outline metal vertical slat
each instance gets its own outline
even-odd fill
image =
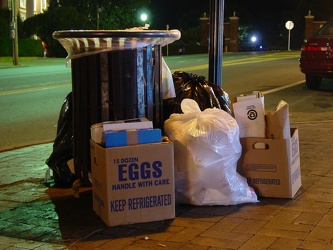
[[[153,120],[155,127],[162,128],[163,124],[162,125],[163,117],[163,98],[161,88],[162,79],[161,68],[161,46],[155,44],[154,49],[154,115],[155,115]]]
[[[144,59],[144,70],[146,82],[146,116],[149,120],[153,120],[154,118],[154,91],[153,72],[152,73],[153,66],[152,46],[148,45],[146,48],[146,51]]]
[[[121,67],[123,59],[120,55],[120,52],[116,51],[117,52],[110,52],[108,53],[109,75],[109,93],[110,101],[109,99],[110,105],[110,120],[118,120],[122,119],[124,110],[124,94],[123,87],[121,84],[122,80],[121,71]]]
[[[88,175],[91,170],[90,161],[90,150],[89,146],[90,134],[90,126],[94,123],[99,122],[101,118],[99,110],[100,110],[100,94],[97,92],[101,89],[99,83],[100,77],[98,73],[99,64],[97,59],[98,55],[91,56],[85,57],[72,60],[72,79],[73,101],[73,135],[74,139],[73,144],[73,154],[75,175],[78,177],[83,185],[90,184]]]
[[[101,96],[100,91],[101,87],[100,60],[100,55],[92,55],[87,57],[84,63],[87,68],[83,67],[84,73],[82,71],[80,78],[87,78],[86,87],[86,96],[81,97],[79,98],[85,99],[84,109],[80,111],[86,114],[87,123],[77,125],[82,127],[82,133],[81,135],[83,144],[78,147],[82,147],[82,151],[81,159],[82,157],[81,172],[81,181],[85,185],[90,184],[89,177],[89,172],[91,172],[90,155],[90,129],[91,125],[101,120],[101,102],[100,104]]]
[[[88,56],[83,58],[79,58],[72,61],[72,71],[77,73],[72,75],[73,101],[73,111],[74,115],[73,120],[73,134],[74,138],[73,149],[73,156],[75,169],[75,173],[78,178],[84,182],[84,177],[82,176],[82,172],[89,163],[89,167],[91,162],[87,163],[87,157],[86,159],[87,152],[86,145],[89,144],[89,136],[87,139],[87,126],[89,129],[88,108],[87,97],[88,83],[89,85],[87,75],[88,70]]]
[[[123,69],[123,82],[120,83],[124,88],[125,112],[124,117],[121,119],[125,119],[134,118],[138,116],[138,98],[137,81],[137,77],[136,64],[137,66],[136,57],[136,50],[124,50],[126,51],[122,51],[122,53],[124,60],[122,67]]]
[[[98,122],[101,121],[101,101],[100,103],[101,98],[100,83],[100,81],[101,83],[99,71],[100,73],[100,59],[99,55],[94,55],[89,57],[89,73],[87,77],[88,78],[89,86],[90,100],[91,100],[89,105],[90,109],[88,110],[90,119],[90,123],[93,124]],[[97,83],[95,84],[89,84],[91,83]]]
[[[80,177],[79,165],[77,156],[78,154],[76,151],[78,142],[77,144],[78,139],[76,137],[77,132],[76,129],[76,124],[78,123],[79,115],[77,114],[78,110],[77,101],[77,97],[76,96],[80,93],[76,93],[80,90],[76,90],[76,82],[77,82],[80,75],[80,70],[79,63],[78,59],[71,61],[72,79],[72,89],[73,119],[73,153],[74,169],[76,177]]]
[[[72,73],[73,103],[73,109],[74,113],[73,122],[73,134],[74,138],[73,145],[73,154],[75,174],[80,180],[82,185],[90,184],[88,175],[91,170],[90,161],[90,150],[89,146],[90,134],[90,126],[94,123],[100,120],[100,116],[96,108],[100,106],[98,102],[101,96],[97,94],[97,90],[100,89],[99,79],[100,79],[98,72],[99,65],[96,58],[99,56],[89,56],[87,57],[79,58],[72,61]]]
[[[100,103],[101,101],[101,117],[102,121],[106,121],[110,119],[109,110],[109,86],[108,61],[108,54],[105,52],[100,54],[100,84],[101,98]]]
[[[137,91],[137,112],[139,118],[145,117],[146,116],[145,111],[145,88],[146,82],[144,72],[144,53],[143,48],[138,48],[136,51],[136,77],[137,81],[136,85]]]

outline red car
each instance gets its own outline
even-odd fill
[[[317,90],[320,88],[321,82],[323,78],[333,78],[333,20],[331,20],[319,29],[317,33],[310,38],[306,40],[302,48],[300,57],[299,62],[301,72],[305,74],[306,80],[306,84],[309,89]]]

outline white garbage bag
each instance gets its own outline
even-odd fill
[[[197,205],[232,205],[253,202],[258,202],[257,196],[252,188],[248,186],[247,181],[244,177],[237,173],[237,162],[241,155],[242,148],[239,139],[239,128],[234,118],[223,110],[215,108],[211,108],[201,111],[197,103],[191,99],[184,99],[181,104],[183,114],[173,114],[165,121],[164,126],[165,133],[174,144],[175,160],[175,184],[176,202]]]

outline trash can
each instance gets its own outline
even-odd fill
[[[57,31],[53,33],[53,37],[59,41],[68,53],[67,62],[71,66],[72,76],[73,122],[73,154],[75,174],[80,181],[80,185],[90,185],[89,174],[91,170],[90,157],[90,126],[95,123],[111,120],[118,120],[145,117],[154,122],[154,127],[163,128],[163,102],[161,88],[161,47],[180,39],[180,32],[176,30],[130,30],[73,30]]]

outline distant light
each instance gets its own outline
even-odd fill
[[[263,46],[261,45],[258,47],[261,49],[263,49]]]
[[[257,39],[254,35],[253,37],[252,35],[251,40],[253,43],[256,42]]]
[[[148,17],[147,14],[143,13],[142,15],[141,13],[141,19],[142,21],[146,21]]]

